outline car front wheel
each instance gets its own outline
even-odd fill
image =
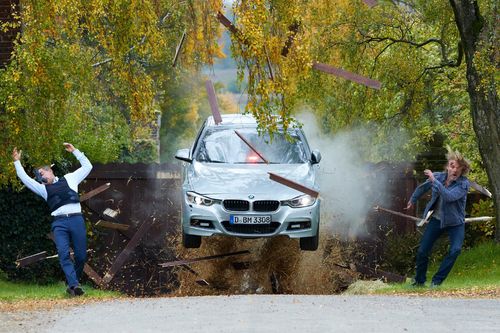
[[[318,247],[319,243],[319,225],[315,236],[311,237],[306,237],[300,238],[300,249],[304,251],[316,251]]]
[[[182,238],[183,246],[186,248],[199,248],[201,245],[201,236],[191,235],[186,234],[183,230],[182,234]]]

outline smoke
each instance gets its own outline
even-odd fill
[[[345,239],[362,238],[369,237],[371,227],[366,223],[368,214],[373,212],[373,205],[383,205],[386,198],[388,183],[387,170],[382,170],[385,166],[367,162],[367,150],[372,151],[380,150],[385,151],[398,149],[399,144],[395,142],[404,142],[404,140],[396,140],[392,143],[388,143],[382,147],[376,147],[374,144],[367,149],[366,145],[374,141],[375,131],[365,128],[359,128],[334,134],[333,136],[322,136],[315,117],[310,113],[303,113],[296,118],[303,124],[303,128],[312,149],[319,149],[322,155],[322,159],[320,163],[319,181],[320,187],[322,228]]]

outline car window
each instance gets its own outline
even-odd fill
[[[251,163],[265,163],[235,132],[234,128],[212,129],[207,129],[198,143],[195,159],[202,162],[240,164]],[[307,162],[307,157],[306,150],[297,130],[288,131],[289,137],[288,141],[283,133],[275,133],[271,142],[268,134],[259,135],[256,128],[238,128],[237,130],[255,149],[260,154],[271,163],[286,164],[294,164]]]

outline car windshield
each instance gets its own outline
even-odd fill
[[[266,163],[264,159],[273,164],[297,164],[307,162],[307,156],[304,144],[299,135],[297,130],[290,130],[288,140],[283,133],[275,133],[271,141],[268,133],[259,135],[256,128],[238,128],[236,131],[244,138],[240,138],[233,128],[213,128],[206,131],[198,144],[195,159],[201,162],[218,163],[241,164]],[[244,139],[256,150],[251,149],[243,139]],[[264,158],[262,159],[259,154]]]

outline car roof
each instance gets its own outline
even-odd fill
[[[244,125],[248,124],[249,125],[253,125],[257,124],[256,120],[252,115],[248,114],[223,114],[221,115],[222,121],[219,125]],[[206,126],[216,126],[215,121],[213,116],[209,116],[207,119]]]
[[[224,126],[232,127],[230,126],[252,125],[256,126],[257,122],[253,115],[249,114],[221,114],[222,122],[217,125],[215,121],[213,116],[209,116],[206,121],[205,127]],[[295,123],[295,120],[291,122],[292,128]]]

